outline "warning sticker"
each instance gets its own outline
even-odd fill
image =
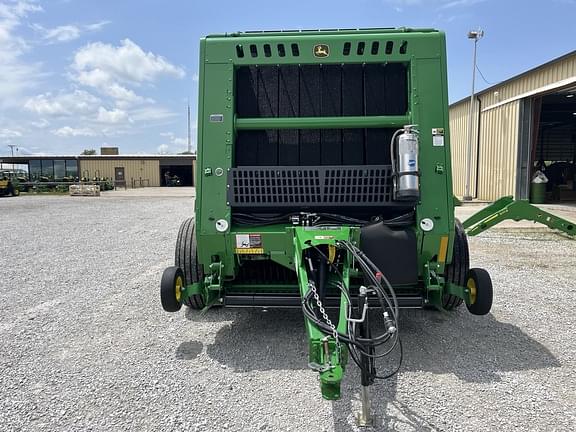
[[[236,254],[263,254],[264,250],[262,246],[262,239],[261,234],[236,234]]]
[[[264,249],[262,248],[236,248],[236,251],[235,249],[236,254],[255,255],[260,255],[264,254]]]
[[[444,128],[432,128],[432,135],[433,141],[432,139],[433,146],[444,146]]]

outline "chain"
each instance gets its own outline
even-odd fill
[[[341,345],[339,339],[339,335],[337,329],[328,316],[318,293],[314,282],[309,280],[308,287],[312,292],[318,308],[323,318],[327,325],[331,328],[333,337],[334,337],[339,358],[341,353]]]

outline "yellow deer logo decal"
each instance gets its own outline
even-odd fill
[[[329,46],[325,44],[318,44],[314,46],[314,48],[313,52],[315,57],[323,58],[329,56]]]

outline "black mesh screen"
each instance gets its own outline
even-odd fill
[[[242,167],[230,169],[228,176],[228,191],[227,200],[232,207],[314,207],[341,207],[376,206],[393,204],[390,166],[385,165],[373,166],[358,166],[292,167]]]
[[[239,118],[266,117],[307,117],[330,116],[403,115],[408,111],[407,66],[401,63],[378,64],[246,66],[238,67],[236,73],[236,113]],[[389,145],[393,129],[303,129],[294,130],[239,131],[236,140],[235,155],[237,166],[302,165],[306,166],[331,165],[390,164]]]

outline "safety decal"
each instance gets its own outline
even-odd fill
[[[262,246],[262,239],[261,234],[236,234],[236,245],[235,252],[238,254],[263,254],[264,250]]]

